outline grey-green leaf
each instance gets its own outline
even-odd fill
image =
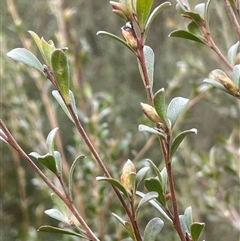
[[[167,116],[171,123],[172,129],[173,127],[180,115],[183,111],[187,105],[189,101],[190,100],[185,98],[179,97],[175,97],[177,98],[172,99],[168,106],[167,112]]]
[[[205,3],[199,3],[201,4],[197,4],[195,7],[195,12],[201,15],[203,19],[205,15]]]
[[[204,17],[208,30],[209,28],[209,8],[211,1],[212,0],[208,0],[205,6]]]
[[[168,177],[166,167],[164,167],[160,173],[161,174],[162,184],[163,194],[166,194],[167,189]]]
[[[169,35],[169,37],[177,37],[190,40],[200,43],[205,45],[204,41],[200,39],[200,38],[193,34],[187,31],[183,30],[176,30],[172,32]]]
[[[137,214],[139,210],[144,204],[145,204],[149,202],[149,201],[157,198],[158,197],[158,193],[154,191],[153,192],[149,192],[145,194],[143,198],[141,199],[137,207],[136,212]]]
[[[43,73],[43,67],[39,60],[37,59],[35,55],[34,55],[28,50],[24,48],[16,48],[7,53],[7,56],[14,60],[25,64],[31,67],[36,69],[42,73]]]
[[[197,129],[193,128],[192,129],[184,131],[177,135],[177,136],[174,140],[171,147],[170,153],[171,157],[174,155],[177,149],[181,143],[188,134],[197,134]]]
[[[166,140],[166,136],[162,133],[153,128],[150,127],[145,125],[140,124],[138,128],[139,131],[142,132],[147,132],[152,134],[156,134],[160,136],[162,138],[160,139]]]
[[[185,220],[185,216],[183,215],[179,215],[179,217],[181,228],[183,232],[184,233],[189,232],[187,228]]]
[[[69,196],[71,200],[73,200],[72,195],[73,174],[75,168],[81,160],[85,158],[85,156],[83,155],[79,155],[74,161],[72,165],[71,166],[69,173],[68,185],[69,189]]]
[[[239,89],[240,87],[240,65],[235,65],[233,69],[232,76],[233,82],[234,82],[236,86],[238,86]]]
[[[164,125],[168,127],[169,128],[171,124],[167,116],[167,110],[165,102],[165,97],[164,88],[163,88],[156,92],[156,93],[154,97],[154,106],[157,113],[161,119]]]
[[[64,216],[66,220],[68,216],[68,210],[66,205],[60,197],[58,197],[55,193],[51,193],[51,198],[53,202],[53,203],[59,212],[61,212]]]
[[[160,182],[162,183],[161,175],[160,171],[153,161],[149,159],[146,160],[150,163],[150,164],[154,170]]]
[[[238,50],[239,44],[239,40],[238,42],[230,47],[228,53],[228,59],[232,65],[234,65],[236,56]]]
[[[70,230],[59,228],[47,225],[45,225],[40,227],[39,227],[38,231],[45,232],[57,233],[62,234],[71,235],[79,237],[84,239],[89,240],[89,238],[85,236],[78,233],[74,232]]]
[[[132,48],[131,47],[131,46],[126,43],[127,42],[117,36],[111,33],[104,31],[99,31],[98,30],[97,35],[104,35],[116,40],[125,46],[133,52],[135,53],[134,49]]]
[[[147,70],[148,76],[150,81],[150,85],[153,86],[154,68],[154,54],[153,50],[149,46],[145,45],[143,49],[144,53],[145,59]]]
[[[148,76],[149,80],[151,86],[153,86],[153,82],[154,68],[154,53],[152,49],[149,46],[145,45],[143,50],[144,54],[145,60],[147,71]],[[138,65],[141,77],[143,81],[144,86],[147,87],[146,84],[145,79],[142,68],[141,64],[139,60],[140,59],[136,59],[138,60]]]
[[[62,178],[62,164],[61,155],[58,151],[54,151],[54,156],[55,160],[58,173]]]
[[[56,162],[54,156],[50,154],[47,154],[43,156],[39,156],[38,159],[39,162],[50,170],[55,174],[57,175],[58,173],[56,165]]]
[[[136,177],[136,185],[138,186],[141,181],[142,181],[146,174],[149,170],[151,168],[147,167],[144,167],[142,168],[137,172]]]
[[[218,81],[208,78],[207,78],[203,80],[203,82],[208,84],[212,85],[212,86],[222,90],[228,93],[227,89],[220,83]]]
[[[112,178],[98,177],[96,177],[96,180],[99,181],[105,181],[109,182],[109,183],[117,188],[127,197],[128,197],[128,193],[124,186],[117,180]]]
[[[124,226],[125,226],[126,222],[125,220],[124,220],[118,215],[114,213],[111,214]]]
[[[53,90],[52,93],[52,94],[59,104],[69,118],[74,124],[74,121],[71,115],[68,110],[68,109],[63,100],[61,96],[57,90]]]
[[[144,38],[144,40],[146,40],[149,29],[151,25],[151,24],[157,15],[165,8],[172,5],[171,4],[171,3],[167,1],[168,2],[164,2],[155,8],[152,12],[147,20],[145,27]]]
[[[49,152],[52,156],[54,153],[54,140],[56,133],[57,132],[59,128],[57,127],[55,128],[49,133],[47,137],[46,142],[48,149]]]
[[[192,209],[193,208],[190,207],[186,208],[186,209],[184,213],[185,221],[186,226],[188,230],[189,233],[191,229],[191,226],[193,223]]]
[[[159,218],[153,218],[153,219],[149,221],[144,231],[144,236],[143,240],[146,241],[154,241],[162,229],[164,225],[164,222]]]
[[[65,217],[59,210],[55,209],[48,209],[50,210],[45,210],[44,213],[53,218],[59,221],[64,223],[69,224],[68,220],[65,218]]]
[[[154,200],[150,200],[149,203],[158,211],[171,223],[172,223],[172,222],[171,218],[170,218],[159,204],[158,202]],[[143,197],[145,194],[139,191],[136,191],[136,195],[141,196],[139,197]]]
[[[54,75],[59,88],[59,90],[66,103],[66,104],[70,104],[69,88],[70,84],[70,75],[68,62],[67,57],[63,50],[61,49],[56,49],[52,54],[51,58],[51,62],[53,70]]]

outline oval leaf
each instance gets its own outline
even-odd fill
[[[149,159],[146,160],[151,164],[151,165],[155,172],[160,182],[162,182],[161,175],[160,171],[153,161],[152,161]]]
[[[191,234],[193,241],[198,241],[199,237],[200,237],[201,233],[203,230],[205,226],[205,224],[203,223],[198,223],[196,222],[192,224],[191,227]]]
[[[156,134],[160,136],[162,138],[160,139],[166,140],[166,136],[162,133],[153,128],[152,128],[148,126],[140,124],[138,130],[141,132],[148,132],[152,134]]]
[[[228,52],[228,59],[232,65],[234,65],[236,56],[238,50],[239,44],[239,40],[237,43],[231,46]]]
[[[68,210],[66,205],[60,197],[58,197],[55,193],[51,193],[51,198],[53,202],[53,203],[58,210],[59,211],[63,214],[66,219],[67,219],[68,215]]]
[[[140,201],[137,207],[136,212],[137,214],[139,210],[144,204],[145,204],[149,202],[149,201],[157,198],[158,197],[158,193],[153,191],[154,192],[149,192],[143,196],[143,197]]]
[[[48,63],[46,58],[45,57],[42,47],[42,42],[40,38],[36,33],[32,31],[28,31],[31,36],[37,45],[40,52],[46,64],[47,63]]]
[[[109,183],[117,188],[127,197],[129,197],[128,194],[127,190],[125,188],[118,180],[111,178],[100,177],[96,177],[96,180],[99,181],[105,181],[109,182]]]
[[[53,90],[52,93],[52,94],[59,104],[64,111],[65,113],[72,122],[74,123],[74,121],[70,113],[69,112],[67,107],[62,98],[62,97],[57,90]]]
[[[153,0],[137,0],[136,5],[137,17],[139,25],[141,29],[142,34],[144,31],[145,23],[147,19],[151,9],[153,2]]]
[[[75,168],[80,161],[86,157],[83,155],[81,155],[76,158],[71,166],[69,173],[68,185],[69,189],[69,196],[71,200],[73,200],[72,195],[73,174]]]
[[[161,205],[165,207],[166,203],[166,199],[164,194],[163,193],[163,189],[161,183],[158,179],[154,178],[148,178],[150,179],[146,179],[144,183],[146,188],[147,188],[148,191],[154,191],[158,193],[158,197],[157,199],[161,204]]]
[[[198,25],[193,21],[191,21],[188,25],[187,27],[190,33],[198,37],[199,38],[203,37],[202,36],[202,33],[199,29]]]
[[[170,153],[171,157],[174,155],[177,149],[181,143],[188,134],[197,134],[197,129],[194,128],[189,130],[184,131],[177,135],[177,136],[174,140],[171,147]]]
[[[149,203],[158,211],[171,223],[172,223],[172,221],[170,217],[168,217],[168,216],[163,209],[159,204],[159,203],[154,200],[150,200]],[[145,194],[139,191],[136,191],[136,195],[141,196],[139,197],[143,197]]]
[[[176,30],[172,32],[169,35],[169,37],[177,37],[190,40],[200,43],[205,45],[204,40],[203,42],[200,38],[193,34],[187,31],[183,30]]]
[[[55,209],[48,209],[50,210],[45,210],[44,213],[53,218],[59,221],[64,223],[69,224],[68,220],[65,218],[65,217],[59,210]]]
[[[199,3],[201,4],[197,4],[195,7],[195,12],[201,15],[202,19],[205,15],[205,3]]]
[[[144,231],[144,239],[142,240],[147,241],[154,241],[162,229],[164,225],[164,222],[159,218],[153,218],[153,219],[149,221]]]
[[[42,73],[43,73],[43,67],[39,60],[28,50],[24,48],[16,48],[7,53],[7,56],[14,60],[25,64],[33,68],[34,68]]]
[[[148,167],[144,167],[142,168],[137,172],[136,177],[136,185],[138,186],[145,176],[147,172],[148,172],[150,168]]]
[[[180,115],[183,111],[187,105],[189,101],[190,100],[185,98],[179,97],[175,97],[177,98],[172,99],[168,106],[167,113],[168,118],[171,122],[172,129],[173,127]]]
[[[56,134],[56,132],[57,132],[59,128],[57,127],[55,128],[49,133],[47,137],[46,142],[48,148],[49,154],[52,154],[53,156],[54,152],[54,138]]]
[[[156,16],[165,8],[172,5],[171,4],[170,2],[164,2],[154,9],[147,20],[145,27],[144,37],[144,41],[146,41],[146,39],[149,29],[151,25],[151,24]]]
[[[104,35],[116,40],[121,43],[125,46],[129,48],[132,52],[135,52],[133,48],[129,45],[124,40],[113,34],[105,31],[99,31],[98,30],[97,35]]]
[[[58,176],[59,174],[61,178],[62,176],[62,164],[61,155],[58,151],[54,151],[54,156],[55,160],[58,173]]]
[[[155,109],[162,121],[165,126],[170,127],[170,123],[168,118],[167,115],[167,111],[165,103],[165,99],[164,88],[163,88],[156,92],[156,93],[154,97],[154,105]]]
[[[207,78],[203,80],[203,82],[211,85],[214,87],[217,87],[215,88],[220,89],[228,93],[229,93],[225,87],[217,81],[209,78]]]
[[[209,28],[209,9],[211,8],[209,8],[211,1],[212,0],[208,0],[205,6],[204,17],[207,27],[208,30]]]
[[[47,154],[43,156],[39,156],[38,159],[39,162],[50,170],[55,174],[57,175],[58,174],[57,170],[56,163],[54,156],[50,154]]]
[[[166,167],[164,167],[160,173],[161,175],[162,183],[163,193],[166,194],[168,181],[168,177]]]
[[[154,69],[154,53],[153,51],[149,46],[145,45],[143,49],[144,53],[146,66],[149,79],[151,87],[152,86],[153,86]]]
[[[81,238],[89,240],[89,238],[87,237],[72,231],[65,229],[57,228],[52,226],[46,225],[39,227],[38,231],[44,232],[48,232],[55,233],[64,234],[76,236]]]
[[[193,208],[190,207],[186,208],[186,209],[184,213],[185,223],[189,233],[190,233],[191,227],[191,226],[193,223],[192,209]]]
[[[125,226],[126,222],[125,220],[124,220],[118,215],[114,213],[111,214],[124,226]]]
[[[59,90],[66,103],[66,104],[70,104],[69,88],[70,80],[69,66],[68,65],[67,57],[63,50],[59,49],[56,49],[52,54],[51,61],[54,75],[59,88]]]
[[[236,86],[238,86],[239,89],[240,87],[240,65],[235,65],[233,69],[232,76],[233,82],[234,82]]]
[[[184,234],[185,233],[190,231],[187,229],[187,228],[185,220],[185,216],[183,215],[179,215],[179,217],[181,228]]]

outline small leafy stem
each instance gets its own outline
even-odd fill
[[[99,240],[95,235],[87,224],[78,212],[75,207],[72,201],[69,197],[69,196],[60,192],[59,190],[45,175],[34,163],[22,149],[16,141],[10,132],[5,125],[1,119],[0,121],[0,126],[3,131],[4,132],[0,132],[0,137],[3,139],[17,151],[30,166],[41,178],[52,190],[52,191],[62,199],[80,223],[84,229],[86,234],[91,240],[95,241],[99,241]]]
[[[173,216],[172,213],[168,210],[167,210],[169,215],[173,222],[174,226],[177,231],[181,241],[185,241],[185,236],[182,230],[179,217],[178,207],[176,195],[175,193],[174,180],[172,172],[172,168],[170,152],[171,144],[172,134],[170,129],[167,129],[167,139],[168,140],[164,141],[160,138],[159,139],[163,154],[167,171],[168,177],[169,186],[170,190],[172,203],[173,207]],[[143,50],[143,34],[141,34],[141,38],[138,41],[138,45],[137,56],[142,68],[142,70],[145,82],[145,87],[150,104],[153,105],[153,93],[148,74]]]
[[[109,172],[91,141],[84,129],[77,116],[76,115],[74,110],[71,104],[67,104],[64,99],[60,92],[55,80],[54,76],[50,70],[50,69],[45,66],[44,71],[46,76],[53,84],[59,92],[68,109],[68,110],[74,121],[76,127],[89,149],[95,158],[95,159],[103,171],[105,175],[107,178],[111,178],[111,176]],[[136,224],[134,212],[131,212],[128,207],[121,194],[119,190],[113,185],[112,186],[113,188],[120,201],[128,216],[133,226],[134,231],[137,238],[137,240],[142,241],[141,237],[137,224]]]

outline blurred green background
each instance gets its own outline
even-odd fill
[[[1,39],[1,117],[27,154],[33,151],[46,154],[47,150],[45,142],[47,135],[54,127],[59,126],[59,134],[56,140],[56,149],[60,151],[64,162],[64,172],[67,177],[69,167],[78,154],[83,154],[87,157],[77,169],[75,179],[75,200],[77,207],[101,240],[122,240],[128,236],[110,213],[112,212],[125,216],[109,185],[96,182],[95,177],[102,174],[86,147],[71,123],[51,95],[52,87],[46,80],[35,71],[13,61],[5,56],[12,48],[22,47],[28,48],[39,57],[37,49],[27,31],[31,29],[46,40],[52,39],[58,47],[69,47],[68,53],[71,69],[72,80],[71,87],[76,97],[81,119],[96,147],[115,178],[120,177],[122,166],[129,157],[138,168],[148,165],[147,158],[151,159],[162,169],[163,163],[157,140],[153,137],[138,132],[138,124],[150,124],[143,115],[140,106],[140,102],[148,103],[134,55],[120,44],[104,36],[96,36],[97,31],[104,30],[121,36],[121,28],[125,23],[113,13],[107,0],[51,1],[19,1],[7,0],[2,2],[1,13],[2,24]],[[163,87],[166,88],[167,102],[177,95],[192,99],[189,108],[178,123],[176,131],[195,127],[199,134],[186,138],[175,157],[174,173],[180,210],[182,214],[187,206],[192,206],[195,221],[205,222],[206,226],[202,239],[214,241],[225,240],[239,240],[240,228],[239,182],[240,178],[239,162],[240,158],[239,101],[224,93],[203,84],[202,80],[216,67],[229,72],[213,51],[199,44],[175,38],[169,38],[167,34],[178,28],[185,28],[188,22],[175,12],[175,1],[171,1],[172,6],[160,13],[153,23],[146,43],[155,51],[155,73],[154,92]],[[45,224],[60,225],[44,214],[44,210],[52,208],[49,189],[11,148],[1,141],[1,237],[6,241],[79,240],[71,237],[36,232],[38,227]],[[211,33],[225,55],[229,49],[237,40],[221,1],[212,1],[210,20],[211,24]],[[166,220],[165,225],[158,240],[179,240]],[[139,219],[139,223],[142,228],[157,212],[147,205]],[[41,167],[48,176],[55,182],[53,175]],[[189,4],[195,5],[201,1],[191,0]],[[156,6],[163,1],[155,1]]]

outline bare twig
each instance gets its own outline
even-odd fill
[[[230,0],[224,0],[224,1],[226,8],[227,11],[230,19],[234,28],[239,41],[240,41],[240,26],[235,14],[231,5],[229,1]]]

